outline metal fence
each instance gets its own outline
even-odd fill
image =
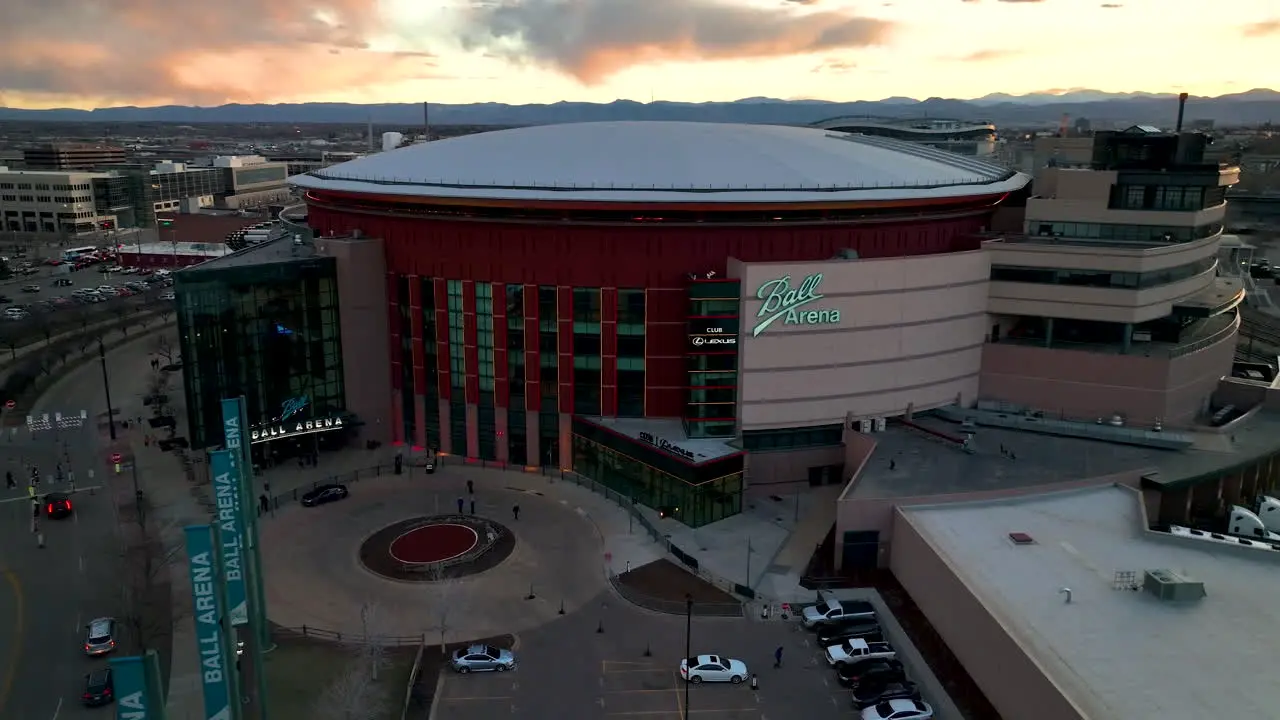
[[[366,635],[359,633],[344,633],[306,625],[299,627],[291,627],[279,626],[274,630],[281,631],[305,638],[314,639],[343,644],[358,645],[376,644],[383,647],[399,647],[420,646],[425,644],[425,635],[405,636],[383,635]]]

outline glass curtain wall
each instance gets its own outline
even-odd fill
[[[463,289],[461,280],[448,280],[446,284],[447,292],[447,312],[449,324],[450,375],[450,423],[451,453],[464,456],[468,453],[466,431],[465,382],[466,378]]]
[[[194,447],[212,447],[223,443],[220,399],[245,395],[249,422],[256,425],[279,419],[284,403],[305,398],[305,420],[346,414],[335,264],[331,257],[225,269],[191,270],[177,275],[178,317],[181,349],[185,367],[189,429]],[[345,433],[319,434],[310,449],[341,441]]]
[[[539,426],[539,444],[542,456],[539,461],[545,466],[558,466],[559,413],[558,408],[558,307],[557,288],[553,286],[540,286],[538,290],[539,346],[540,368],[539,380],[541,399]]]
[[[617,413],[619,417],[643,417],[645,408],[645,291],[641,289],[618,289],[617,326]]]
[[[425,387],[421,389],[424,400],[426,440],[429,449],[438,450],[441,446],[439,375],[435,290],[435,283],[433,278],[421,278],[421,286],[422,326],[421,331],[424,344],[424,363]]]
[[[479,457],[484,460],[497,460],[496,429],[494,403],[494,389],[495,385],[493,285],[486,282],[477,282],[475,286],[479,400],[477,415]]]
[[[576,434],[573,441],[575,471],[602,483],[638,503],[661,511],[691,527],[701,527],[741,512],[742,472],[738,470],[711,479],[691,482]]]
[[[509,397],[507,415],[508,463],[519,465],[528,463],[527,453],[525,341],[524,289],[522,285],[507,284],[505,288],[506,300],[507,333]]]
[[[414,383],[413,330],[410,297],[411,279],[401,274],[397,279],[397,320],[398,324],[401,377],[402,439],[408,445],[413,445],[416,437],[416,408]]]
[[[722,331],[734,336],[738,335],[740,283],[734,281],[695,283],[690,288],[690,303],[689,393],[684,419],[686,432],[690,438],[733,437],[736,431],[737,374],[738,358],[736,345],[697,344],[697,340],[721,335]]]
[[[573,351],[574,413],[580,415],[599,416],[601,406],[601,291],[597,288],[573,288]]]

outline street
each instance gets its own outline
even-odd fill
[[[5,469],[13,472],[19,487],[12,490],[0,486],[0,620],[0,717],[27,720],[103,717],[103,710],[83,708],[79,700],[84,674],[107,663],[106,658],[88,659],[82,651],[86,622],[96,617],[122,615],[121,544],[116,509],[106,488],[105,428],[99,429],[98,415],[105,411],[101,366],[95,361],[73,369],[34,405],[32,424],[6,429],[0,440],[4,447]],[[141,339],[108,356],[113,399],[135,397],[144,392],[151,339]],[[31,464],[38,466],[42,479],[37,492],[72,490],[67,473],[74,473],[73,515],[62,520],[39,519],[46,546],[39,548],[31,529],[31,508],[26,486]],[[56,467],[63,464],[63,482],[57,482]],[[77,423],[83,410],[88,420]],[[60,428],[55,414],[64,415]],[[123,623],[118,632],[128,633]]]

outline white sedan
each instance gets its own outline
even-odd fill
[[[680,678],[696,684],[703,682],[729,682],[738,685],[750,676],[745,662],[716,655],[700,655],[692,658],[682,659],[680,666]]]
[[[932,708],[926,703],[920,701],[907,699],[895,699],[886,701],[864,709],[861,714],[861,720],[931,720],[935,717]]]

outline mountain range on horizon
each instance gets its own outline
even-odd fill
[[[988,121],[1003,125],[1057,124],[1063,115],[1105,122],[1172,126],[1177,113],[1177,94],[1140,92],[1112,93],[1086,89],[1023,94],[992,93],[973,100],[893,97],[875,101],[842,102],[813,99],[746,98],[730,102],[616,101],[608,103],[570,102],[518,105],[498,103],[429,104],[430,121],[436,125],[523,125],[612,120],[675,120],[752,123],[805,124],[837,116],[930,117]],[[422,103],[355,104],[341,103],[295,103],[291,104],[230,104],[212,107],[178,106],[32,110],[0,107],[0,121],[73,122],[104,122],[364,124],[419,126],[423,123]],[[1252,125],[1280,122],[1280,91],[1257,89],[1216,97],[1189,97],[1185,120],[1212,120],[1221,125]]]

